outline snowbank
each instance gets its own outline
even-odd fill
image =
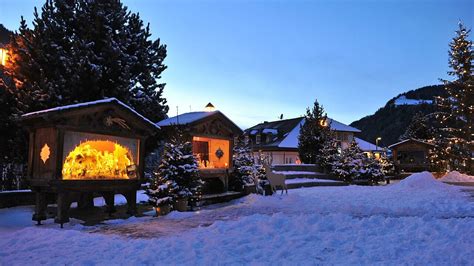
[[[417,190],[424,189],[424,190],[431,189],[440,189],[447,188],[448,186],[436,180],[432,174],[430,172],[424,171],[425,172],[417,173],[413,174],[400,181],[399,183],[395,185],[399,188],[404,189],[419,189]]]
[[[335,187],[317,187],[291,190],[290,195],[265,197],[253,194],[226,204],[209,206],[199,211],[183,213],[173,212],[168,216],[156,218],[146,217],[109,221],[104,224],[91,227],[67,224],[62,230],[49,219],[41,227],[31,226],[31,208],[14,208],[0,211],[0,265],[20,265],[39,264],[56,265],[135,264],[187,265],[258,264],[309,265],[320,264],[339,265],[364,264],[397,265],[401,264],[444,265],[469,265],[474,261],[474,231],[474,202],[469,194],[462,192],[460,187],[447,185],[435,180],[430,173],[419,173],[411,176],[397,184],[377,187],[359,186]],[[16,223],[17,230],[12,230]]]
[[[443,182],[474,182],[474,176],[470,176],[465,174],[460,173],[457,171],[454,171],[447,173],[445,176],[440,179],[439,180]]]

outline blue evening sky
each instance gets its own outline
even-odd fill
[[[170,115],[176,114],[176,105],[181,112],[202,110],[209,101],[244,129],[265,120],[275,120],[282,112],[285,118],[300,116],[315,98],[323,104],[329,116],[342,122],[349,123],[374,112],[397,94],[427,85],[438,84],[438,78],[446,78],[448,44],[460,19],[471,29],[474,24],[474,0],[446,0],[402,1],[382,0],[344,1],[340,0],[298,1],[251,1],[247,0],[213,1],[188,1],[124,0],[125,4],[134,12],[139,12],[145,22],[150,22],[154,39],[158,37],[168,46],[167,69],[163,74],[163,81],[167,83],[165,94],[170,106]],[[0,0],[0,22],[10,29],[17,29],[22,14],[30,23],[34,6],[41,6],[44,1],[24,0],[10,1]]]

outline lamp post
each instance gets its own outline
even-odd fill
[[[378,143],[382,138],[381,137],[377,137],[376,140],[376,151],[378,151]]]

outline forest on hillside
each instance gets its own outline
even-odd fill
[[[387,146],[399,141],[399,137],[402,135],[416,113],[428,114],[434,112],[436,108],[436,105],[426,103],[415,105],[394,105],[395,100],[401,96],[405,96],[407,99],[426,100],[433,100],[437,96],[446,96],[446,92],[443,85],[432,85],[413,90],[400,94],[388,101],[386,105],[378,110],[372,115],[367,116],[350,124],[352,126],[361,130],[362,132],[357,136],[374,144],[377,137],[381,137],[382,139],[380,143],[383,146]]]

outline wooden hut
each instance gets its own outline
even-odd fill
[[[145,140],[149,136],[156,133],[159,127],[115,98],[54,108],[26,114],[22,116],[22,122],[29,132],[29,142],[28,173],[31,183],[32,190],[36,193],[36,206],[33,220],[40,222],[46,218],[46,194],[53,193],[57,195],[58,210],[55,222],[62,224],[69,221],[68,211],[72,198],[80,196],[79,206],[93,203],[92,193],[99,193],[104,196],[109,212],[114,211],[114,194],[119,193],[124,195],[127,200],[129,213],[134,214],[136,210],[136,192],[143,180]]]
[[[188,134],[193,147],[193,152],[198,160],[201,178],[207,183],[205,190],[206,193],[211,193],[226,192],[228,189],[229,171],[232,167],[232,161],[234,142],[237,137],[242,134],[242,130],[233,122],[221,112],[216,110],[213,105],[209,103],[206,107],[205,111],[184,113],[158,122],[157,125],[162,128],[165,135],[173,134],[174,127],[178,127],[185,130]]]
[[[393,156],[393,160],[398,170],[402,172],[415,172],[429,170],[430,166],[429,160],[428,158],[430,149],[434,146],[433,145],[419,140],[413,139],[407,139],[391,145],[389,147],[392,151]]]

